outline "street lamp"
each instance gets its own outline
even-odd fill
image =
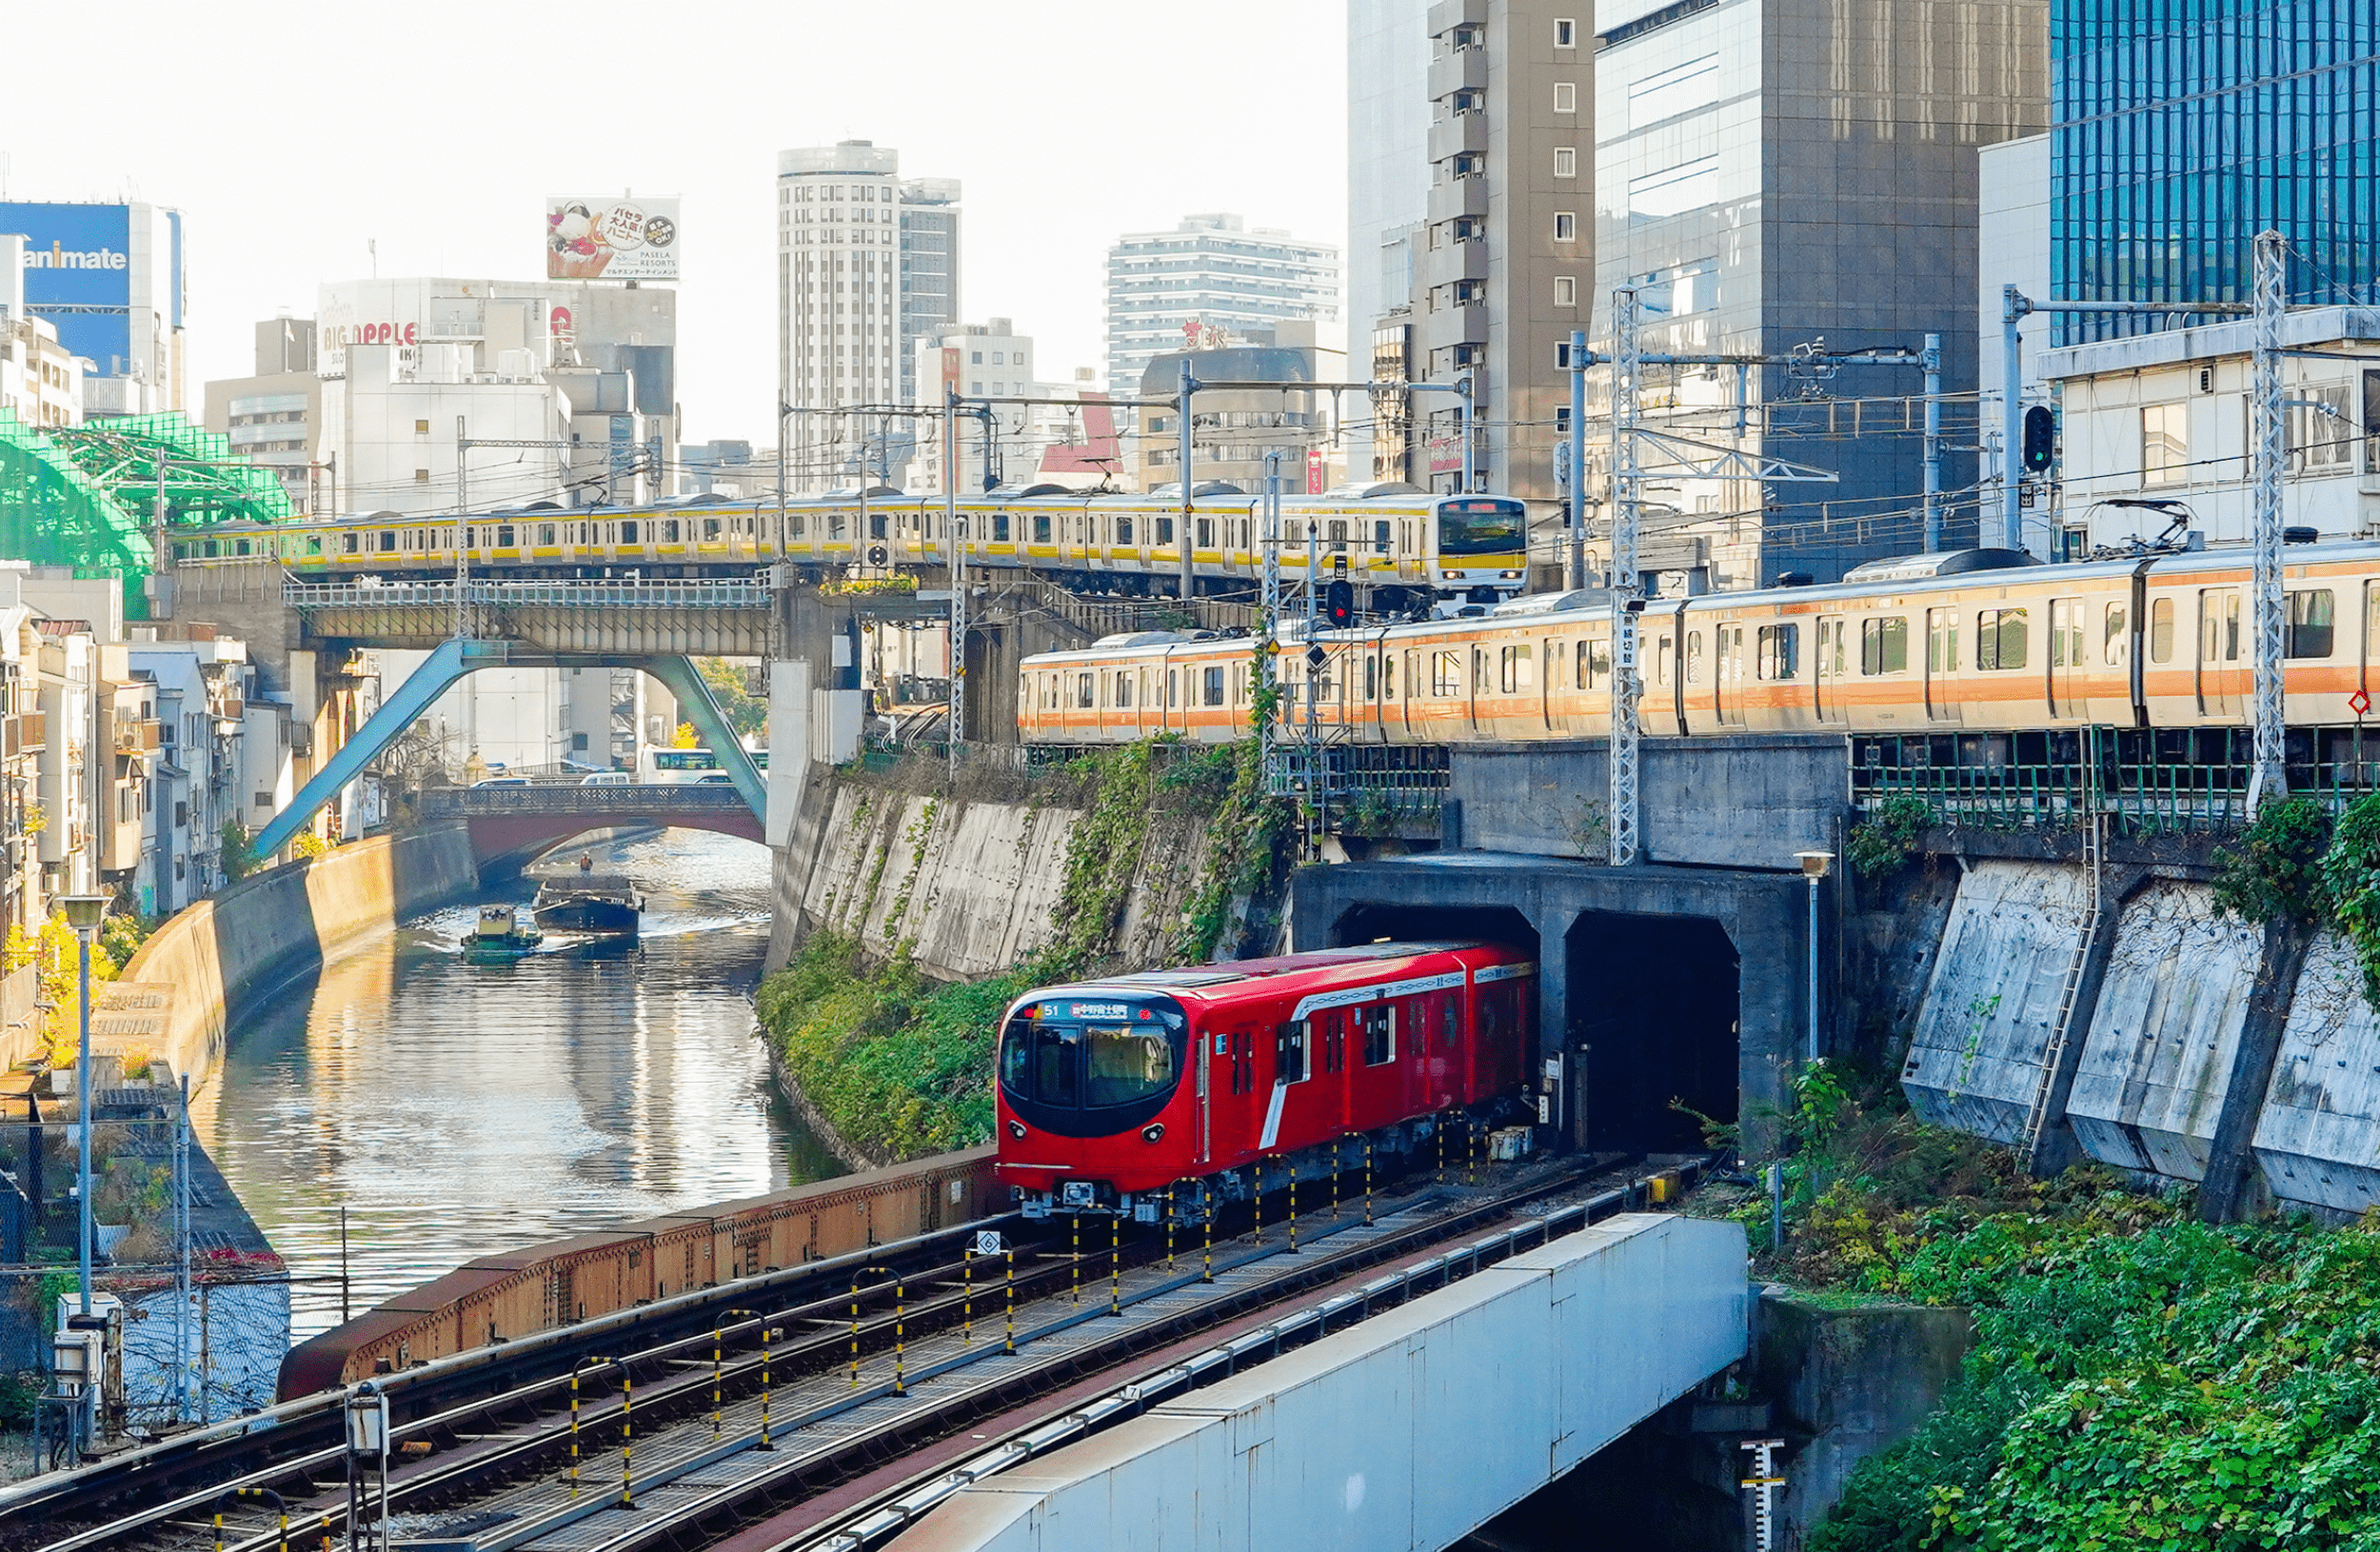
[[[1808,884],[1808,1022],[1806,1061],[1814,1065],[1820,1058],[1819,969],[1819,885],[1828,874],[1834,858],[1831,852],[1819,848],[1797,851],[1795,856]]]
[[[79,1153],[78,1173],[79,1251],[79,1313],[87,1318],[92,1311],[93,1196],[91,1166],[91,1124],[90,974],[92,945],[110,902],[106,895],[63,896],[60,905],[79,942],[79,976],[80,1029],[77,1065]]]

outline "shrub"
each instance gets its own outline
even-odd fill
[[[1916,853],[1925,832],[1935,821],[1934,810],[1924,799],[1908,794],[1890,798],[1871,807],[1863,819],[1851,829],[1845,841],[1846,859],[1860,878],[1872,879],[1888,877],[1901,867]]]
[[[2292,798],[2265,804],[2236,843],[2218,851],[2212,891],[2216,905],[2226,913],[2254,924],[2288,919],[2313,925],[2330,913],[2330,897],[2325,876],[2325,854],[2331,838],[2330,820],[2321,805],[2310,799]]]

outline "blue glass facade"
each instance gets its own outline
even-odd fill
[[[2271,227],[2291,241],[2289,293],[2295,303],[2372,302],[2380,266],[2380,10],[2374,0],[2052,0],[2052,275],[2058,299],[2244,301],[2250,297],[2252,235]],[[2164,318],[2106,319],[2061,318],[2060,335],[2067,343],[2169,326]]]

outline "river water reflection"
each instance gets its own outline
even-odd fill
[[[757,845],[691,830],[593,846],[597,870],[630,875],[648,894],[642,939],[618,958],[555,943],[516,964],[467,965],[455,949],[477,903],[463,903],[384,932],[244,1019],[231,1035],[223,1067],[192,1107],[200,1138],[292,1272],[294,1330],[301,1341],[340,1319],[341,1207],[347,1208],[348,1303],[354,1311],[480,1255],[842,1172],[778,1094],[749,1005],[767,937],[768,853]],[[536,888],[533,876],[483,896],[526,905]]]

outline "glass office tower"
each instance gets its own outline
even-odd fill
[[[2247,301],[2251,295],[2253,234],[2271,227],[2291,241],[2288,294],[2296,303],[2372,302],[2380,256],[2380,209],[2375,209],[2375,164],[2380,162],[2380,8],[2370,0],[2053,0],[2052,275],[2058,299]],[[2104,319],[2071,315],[2058,320],[2065,342],[2172,327],[2161,315]]]

